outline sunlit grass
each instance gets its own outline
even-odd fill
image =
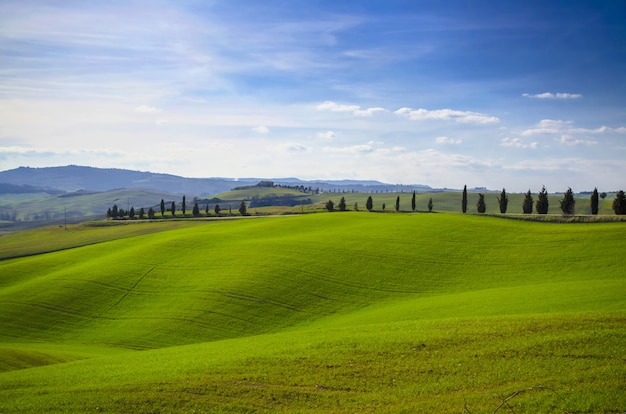
[[[519,389],[542,385],[515,398],[516,412],[614,412],[626,403],[619,390],[623,388],[626,323],[626,282],[620,269],[626,231],[625,223],[559,224],[526,222],[456,214],[379,214],[343,213],[227,220],[175,221],[112,227],[86,227],[65,234],[67,250],[0,261],[0,371],[0,412],[92,412],[97,409],[116,412],[245,411],[289,412],[370,411],[478,412],[493,411],[505,396]],[[28,232],[33,241],[32,253],[47,251],[56,235],[54,228]],[[27,249],[28,236],[2,240],[6,249]]]

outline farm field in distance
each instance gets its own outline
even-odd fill
[[[626,408],[626,281],[623,270],[626,223],[539,223],[451,213],[377,214],[360,211],[218,220],[169,220],[106,226],[77,225],[36,229],[0,236],[0,408],[0,412],[460,412],[527,412],[618,413]],[[338,202],[342,194],[322,196]]]

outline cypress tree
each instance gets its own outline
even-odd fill
[[[537,214],[547,214],[548,212],[549,205],[548,198],[548,194],[546,189],[544,185],[541,191],[538,195],[538,198],[536,204],[536,210]]]
[[[342,196],[338,205],[339,210],[342,211],[346,211],[347,207],[346,204],[344,196],[343,198]]]
[[[590,199],[591,207],[591,213],[592,215],[596,215],[598,214],[599,206],[599,195],[596,187],[594,190],[591,196],[591,201]]]
[[[620,190],[616,195],[614,200],[613,203],[613,209],[615,213],[616,214],[621,215],[626,214],[626,196],[624,192],[625,191]]]
[[[174,201],[172,201],[170,210],[172,215],[173,218],[175,216],[176,206]]]
[[[221,210],[220,205],[218,204],[216,204],[214,208],[214,211],[216,215],[219,215]]]
[[[565,192],[563,199],[560,200],[560,207],[564,215],[570,215],[574,214],[575,210],[575,201],[573,193],[570,187],[569,189]]]
[[[148,211],[148,217],[149,219],[153,219],[155,214],[154,210],[151,206]]]
[[[501,214],[505,214],[507,210],[508,204],[508,197],[504,188],[503,189],[499,198],[498,199],[500,211]]]
[[[183,195],[182,204],[181,208],[183,217],[185,216],[186,208],[186,199],[185,195]]]
[[[160,203],[160,210],[162,218],[164,216],[165,208],[165,204],[163,198]]]
[[[139,213],[139,219],[144,219],[145,217],[145,211],[143,207],[141,207]]]
[[[399,212],[400,206],[400,198],[401,197],[397,196],[395,206],[395,211],[398,212]]]
[[[132,219],[133,219],[135,215],[135,211],[134,207],[131,207],[129,213],[129,218]]]
[[[528,191],[525,195],[525,197],[523,203],[523,213],[526,214],[530,214],[532,213],[533,205],[533,198],[529,189]]]
[[[467,189],[465,184],[463,191],[462,198],[462,213],[466,213],[467,209]]]
[[[247,211],[247,208],[244,200],[242,200],[240,206],[238,210],[242,216],[246,215]]]
[[[433,204],[432,198],[433,197],[429,198],[428,207],[428,211],[431,212],[432,212]]]
[[[484,198],[484,194],[480,193],[478,194],[479,198],[477,204],[477,209],[478,213],[485,213],[486,209],[486,206]]]
[[[416,193],[417,192],[413,191],[411,204],[412,210],[413,211],[415,211],[416,207]]]
[[[366,202],[366,208],[368,211],[372,211],[373,207],[373,201],[371,196],[368,196],[368,198]]]
[[[194,217],[198,217],[200,215],[200,211],[197,202],[194,205],[192,212],[192,213]]]

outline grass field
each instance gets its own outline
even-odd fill
[[[218,220],[166,221],[102,227],[73,226],[66,230],[50,228],[2,236],[0,246],[3,257],[17,257],[0,261],[0,390],[0,412],[492,412],[517,391],[500,412],[624,412],[626,402],[626,281],[623,271],[626,223],[551,224],[456,214],[378,214],[342,213]]]

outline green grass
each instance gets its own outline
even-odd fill
[[[626,282],[622,271],[626,223],[557,224],[528,222],[459,214],[393,214],[339,213],[227,220],[167,221],[107,227],[77,227],[63,234],[70,249],[0,261],[0,372],[0,412],[253,412],[464,412],[491,412],[512,392],[542,384],[510,400],[516,412],[619,412],[626,404],[623,388],[626,375]],[[45,252],[59,235],[52,228],[1,237],[0,251],[23,251],[32,239],[32,253]]]

